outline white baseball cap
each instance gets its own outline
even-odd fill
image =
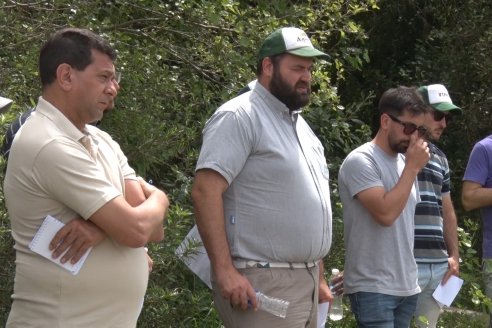
[[[445,112],[452,112],[460,114],[462,113],[462,109],[454,104],[453,103],[445,86],[441,84],[431,84],[433,85],[423,86],[418,89],[426,104],[430,105],[434,109],[438,111]]]

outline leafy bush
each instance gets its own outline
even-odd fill
[[[490,131],[491,93],[490,87],[492,31],[491,24],[492,4],[486,0],[442,4],[430,1],[322,0],[297,1],[197,0],[183,1],[113,0],[13,2],[8,0],[0,3],[0,93],[16,101],[9,113],[0,116],[3,131],[17,114],[34,105],[40,92],[37,69],[37,57],[40,46],[53,31],[64,26],[87,27],[107,37],[118,51],[117,69],[122,72],[123,78],[115,110],[103,119],[101,126],[118,141],[138,173],[168,193],[172,202],[164,242],[149,247],[155,262],[139,327],[220,327],[208,289],[176,258],[174,251],[193,224],[193,214],[189,193],[201,140],[201,130],[206,120],[221,103],[232,97],[254,77],[257,49],[265,36],[280,26],[294,25],[306,30],[318,46],[330,54],[330,60],[318,63],[314,75],[312,103],[303,114],[324,145],[331,175],[333,218],[333,247],[325,263],[327,273],[331,267],[343,268],[344,254],[341,208],[336,181],[339,165],[350,150],[370,139],[375,119],[375,104],[380,94],[390,86],[442,82],[447,86],[454,101],[465,109],[465,114],[450,127],[440,145],[448,155],[453,173],[453,195],[459,216],[459,235],[462,260],[461,273],[466,283],[456,302],[457,307],[483,312],[490,307],[490,300],[484,296],[479,272],[481,229],[476,213],[464,214],[458,203],[460,180],[473,143]],[[0,325],[5,322],[10,306],[15,258],[7,213],[0,192],[0,311]],[[474,317],[454,312],[444,314],[440,320],[443,327],[466,327],[475,325]],[[330,325],[336,327],[354,327],[355,323],[346,299],[345,319]],[[0,162],[1,173],[5,163]]]
[[[223,0],[185,1],[115,0],[109,1],[91,0],[82,2],[60,1],[23,3],[8,1],[0,4],[0,30],[2,34],[2,46],[0,50],[0,88],[2,95],[14,99],[16,103],[10,113],[0,116],[3,130],[17,114],[34,105],[40,92],[37,69],[38,50],[49,34],[63,26],[87,27],[108,38],[118,52],[117,68],[122,74],[121,90],[114,110],[103,118],[101,126],[117,140],[139,174],[167,192],[172,202],[166,228],[166,238],[162,243],[151,245],[149,251],[155,261],[139,327],[213,327],[219,325],[209,292],[205,286],[194,277],[176,257],[174,251],[193,224],[192,208],[189,193],[201,140],[201,130],[206,120],[221,103],[235,95],[246,83],[255,78],[256,52],[263,38],[279,26],[294,25],[307,31],[319,47],[328,51],[333,58],[327,62],[320,62],[315,78],[312,106],[306,112],[306,117],[320,135],[327,152],[333,183],[342,155],[366,137],[367,129],[351,112],[357,105],[347,106],[347,110],[340,106],[337,94],[337,83],[345,78],[345,70],[349,67],[360,68],[366,59],[363,47],[353,47],[352,39],[361,45],[366,36],[353,17],[376,8],[375,1],[316,1],[302,2],[282,1],[266,2]],[[2,202],[0,209],[0,257],[5,264],[0,270],[0,323],[5,321],[10,305],[14,260],[8,219]],[[343,265],[343,245],[338,243],[336,255],[329,258],[327,265]],[[338,227],[334,240],[340,240],[341,231]]]

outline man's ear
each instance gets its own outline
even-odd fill
[[[387,114],[383,113],[380,116],[380,125],[381,129],[386,130],[387,130],[390,123],[390,118]]]
[[[273,63],[270,57],[265,57],[262,61],[262,70],[263,74],[269,78],[271,78],[273,75],[273,69],[274,71]]]
[[[71,66],[69,64],[63,63],[58,66],[56,72],[56,76],[57,82],[63,90],[68,90],[72,89],[74,76],[73,75],[73,70]]]

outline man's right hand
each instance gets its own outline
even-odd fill
[[[249,303],[256,312],[258,308],[255,291],[248,279],[245,277],[233,267],[229,269],[223,270],[215,270],[217,284],[224,298],[229,299],[231,306],[235,307],[239,307],[244,310],[248,310]]]
[[[73,264],[77,263],[89,248],[96,245],[106,238],[106,234],[98,227],[93,223],[87,220],[80,218],[75,218],[68,223],[56,233],[50,244],[50,248],[53,252],[53,258],[57,258],[67,250],[66,254],[61,259],[62,264],[69,261]]]
[[[338,296],[343,294],[344,290],[343,277],[344,272],[343,270],[340,274],[333,278],[331,282],[332,286],[332,290],[331,291],[333,294]]]
[[[418,138],[415,133],[410,136],[410,141],[409,145],[405,154],[406,162],[406,166],[417,171],[419,171],[426,165],[430,158],[430,151],[427,142],[422,138]]]

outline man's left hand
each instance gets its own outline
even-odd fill
[[[444,285],[452,275],[457,276],[459,276],[459,259],[456,259],[452,257],[449,257],[448,260],[448,270],[444,276],[442,280],[442,285]]]

